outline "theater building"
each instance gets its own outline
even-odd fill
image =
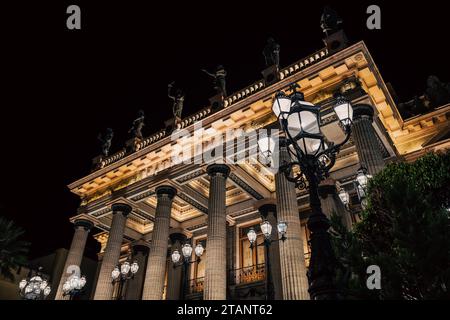
[[[307,273],[310,253],[306,223],[310,211],[307,191],[298,189],[281,174],[272,170],[251,149],[253,133],[266,128],[277,128],[277,119],[272,111],[274,95],[280,90],[286,90],[291,83],[297,83],[306,100],[320,106],[321,130],[327,140],[339,141],[344,135],[333,109],[334,93],[338,91],[346,95],[354,107],[351,139],[341,149],[329,177],[321,183],[320,192],[323,212],[329,216],[333,211],[340,215],[349,227],[358,219],[360,205],[353,182],[358,168],[364,166],[373,176],[391,161],[412,161],[427,152],[433,152],[450,148],[449,129],[450,104],[439,106],[429,112],[404,119],[398,109],[392,92],[385,83],[364,42],[340,48],[330,45],[284,68],[271,67],[264,70],[262,79],[230,95],[211,99],[211,104],[191,116],[169,120],[165,129],[143,138],[134,138],[118,153],[95,158],[93,172],[69,185],[70,190],[82,199],[80,207],[70,220],[76,227],[65,267],[80,264],[88,234],[93,226],[103,232],[92,235],[101,243],[100,261],[96,279],[88,279],[95,282],[91,298],[96,300],[125,299],[265,299],[267,292],[268,259],[270,262],[270,285],[274,299],[309,300]],[[264,246],[251,246],[246,233],[253,227],[257,235],[256,245],[264,242],[260,224],[265,219],[271,223],[275,237],[277,220],[287,223],[286,240],[272,243],[270,254],[266,254]],[[139,270],[121,289],[119,283],[113,283],[111,273],[116,266],[127,259],[138,262]],[[188,267],[174,267],[171,256],[176,249],[179,253],[186,242],[194,248],[200,243],[205,250],[198,260],[194,250]],[[192,163],[178,163],[173,159],[182,150],[191,150]],[[349,205],[345,208],[337,194],[341,188],[350,193]],[[223,154],[217,153],[217,135],[223,137]],[[55,299],[62,299],[63,276]],[[192,135],[182,138],[174,138],[179,131]],[[194,136],[200,127],[202,134],[201,140]],[[209,153],[209,162],[200,157]],[[232,161],[244,154],[243,161]]]

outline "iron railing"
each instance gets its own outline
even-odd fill
[[[245,267],[233,270],[230,271],[229,279],[231,284],[236,284],[234,285],[256,282],[265,280],[266,275],[265,264],[264,264],[252,265],[254,266]]]

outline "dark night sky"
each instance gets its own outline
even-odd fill
[[[232,92],[261,78],[260,73],[264,66],[262,49],[268,36],[274,36],[281,46],[281,65],[285,66],[323,47],[319,20],[324,3],[317,1],[270,2],[266,1],[183,1],[181,5],[171,1],[156,5],[156,1],[122,1],[113,4],[109,1],[82,1],[72,0],[29,4],[2,5],[0,21],[2,64],[0,135],[1,139],[1,171],[0,214],[13,219],[26,230],[26,238],[32,242],[32,257],[48,253],[57,248],[69,246],[73,232],[68,218],[75,214],[79,201],[65,186],[89,172],[91,159],[99,153],[96,135],[107,127],[115,129],[113,151],[122,147],[137,109],[143,108],[147,116],[145,135],[157,131],[172,114],[167,97],[167,84],[174,79],[187,93],[184,116],[206,106],[212,91],[208,77],[200,72],[201,68],[213,69],[217,64],[223,64],[228,72],[228,93]],[[447,46],[449,30],[447,12],[442,2],[406,2],[392,1],[388,3],[374,2],[327,1],[344,18],[344,27],[351,41],[365,40],[386,82],[390,81],[403,101],[422,92],[428,75],[435,74],[444,81],[450,81],[450,65]],[[82,31],[70,31],[65,28],[66,8],[70,4],[79,4],[82,11]],[[372,3],[380,4],[382,11],[382,30],[371,31],[366,28],[366,7]],[[97,248],[92,238],[88,246],[88,254],[93,256]]]

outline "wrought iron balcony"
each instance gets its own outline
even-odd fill
[[[254,265],[253,266],[245,267],[233,270],[231,270],[230,275],[230,283],[235,285],[251,283],[265,280],[266,272],[265,268],[265,264]]]

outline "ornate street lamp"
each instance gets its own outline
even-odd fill
[[[83,294],[84,292],[84,287],[86,283],[86,278],[87,277],[83,276],[80,277],[76,275],[72,275],[67,279],[63,285],[62,289],[63,291],[63,296],[69,296],[70,300],[74,300],[74,298]]]
[[[128,281],[134,278],[134,274],[135,275],[139,269],[139,267],[137,261],[132,262],[131,265],[128,260],[115,267],[111,274],[113,284],[118,283],[119,283],[118,293],[117,296],[117,300],[122,300],[124,292],[123,288],[127,282]]]
[[[320,129],[320,107],[305,101],[302,93],[298,91],[298,85],[294,83],[290,88],[292,93],[288,95],[282,91],[276,94],[272,109],[274,113],[278,118],[282,129],[286,138],[285,143],[290,156],[290,162],[284,161],[279,168],[285,175],[288,180],[295,183],[296,187],[309,190],[311,208],[312,212],[308,220],[307,226],[311,233],[311,258],[308,272],[309,286],[309,291],[312,299],[338,299],[338,293],[334,283],[336,263],[328,231],[330,223],[326,215],[322,212],[318,189],[319,182],[327,177],[336,160],[336,156],[340,149],[350,138],[353,113],[352,104],[340,94],[335,96],[334,111],[345,134],[343,141],[338,143],[327,142]]]
[[[51,288],[46,277],[42,273],[42,267],[39,267],[37,272],[31,270],[27,278],[20,281],[19,286],[19,292],[22,297],[27,300],[45,300],[51,292]]]
[[[347,210],[348,208],[349,210],[350,198],[349,193],[343,188],[340,188],[338,195],[341,201]]]
[[[275,148],[275,144],[273,139],[269,136],[263,136],[265,137],[261,137],[258,141],[258,146],[260,151],[261,150],[262,155],[266,165],[271,166],[272,160],[272,156],[274,152]]]
[[[285,241],[286,239],[287,223],[283,221],[279,221],[277,225],[278,235],[279,235],[278,239],[272,239],[272,226],[268,220],[264,220],[260,225],[261,230],[264,236],[264,242],[256,246],[264,245],[265,249],[266,277],[265,286],[266,300],[274,300],[274,290],[273,286],[271,270],[270,261],[270,254],[269,250],[273,242],[281,241]],[[247,233],[247,237],[250,243],[250,247],[252,251],[255,246],[257,235],[253,227],[251,227]]]
[[[355,179],[354,183],[357,193],[359,199],[363,210],[367,208],[367,187],[369,181],[372,177],[373,176],[367,173],[367,169],[365,167],[361,166],[357,171],[356,179]]]
[[[187,278],[188,274],[187,273],[189,265],[196,262],[200,263],[204,250],[204,248],[201,243],[197,244],[194,251],[190,243],[185,243],[181,248],[183,259],[181,259],[181,255],[178,250],[174,250],[171,257],[173,264],[173,268],[183,267],[183,275],[182,290],[183,300],[185,297],[186,292]],[[195,253],[195,258],[191,262],[192,251],[196,252]]]

